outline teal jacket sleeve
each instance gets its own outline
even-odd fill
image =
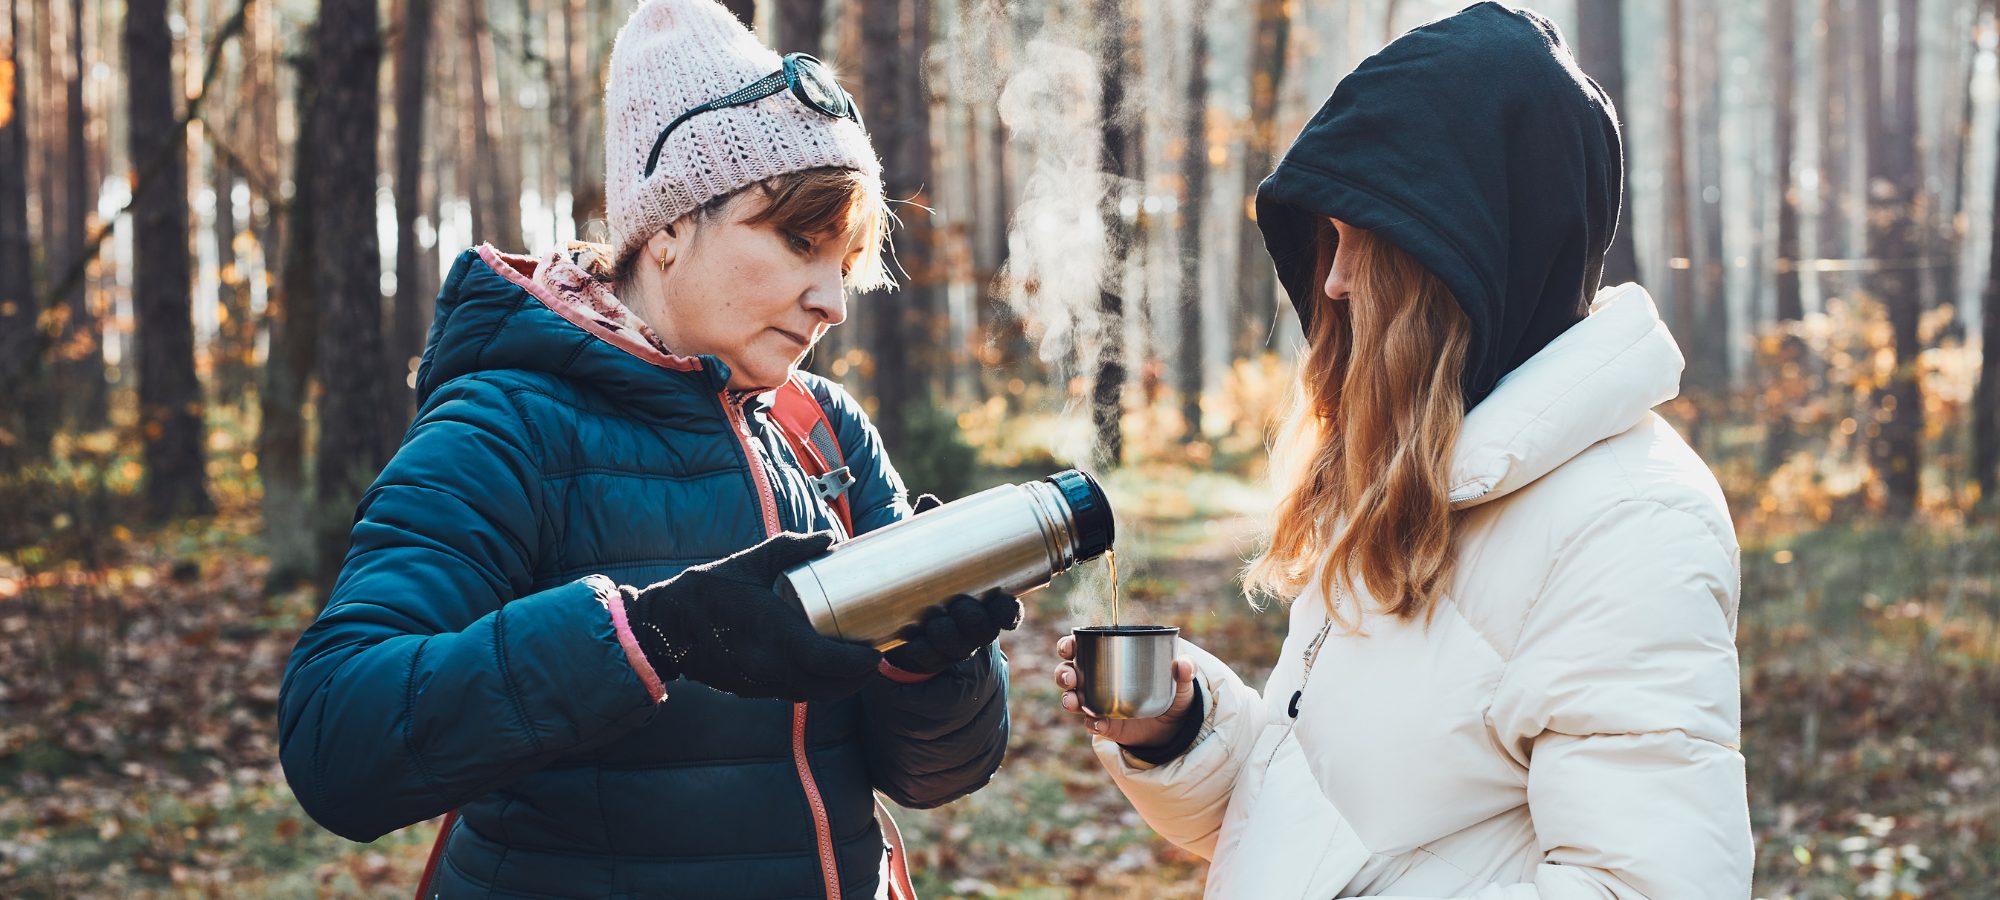
[[[615,738],[650,718],[655,703],[619,639],[608,606],[616,587],[601,575],[531,593],[541,514],[538,455],[513,399],[498,385],[467,376],[443,386],[426,404],[404,442],[359,506],[348,553],[326,608],[300,638],[286,668],[280,699],[280,746],[283,771],[302,806],[321,826],[362,842],[455,808],[580,748]]]

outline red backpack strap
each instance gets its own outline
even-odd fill
[[[847,493],[856,480],[846,465],[832,425],[816,395],[800,376],[796,374],[776,390],[770,415],[801,464],[819,497],[827,503],[850,537],[854,529]]]
[[[432,886],[448,837],[457,818],[456,810],[445,814],[420,879],[415,896],[417,900],[425,900],[433,894]]]
[[[899,827],[878,795],[875,801],[876,817],[881,828],[889,860],[889,900],[918,900],[909,872],[907,854]]]

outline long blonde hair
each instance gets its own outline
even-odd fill
[[[1351,630],[1360,626],[1358,602],[1347,612],[1332,608],[1336,586],[1354,595],[1357,577],[1380,611],[1405,620],[1428,618],[1451,573],[1454,519],[1447,496],[1451,453],[1464,417],[1461,375],[1471,328],[1447,286],[1406,252],[1369,232],[1351,228],[1345,238],[1355,258],[1347,301],[1319,300],[1293,400],[1272,453],[1272,479],[1283,491],[1269,544],[1245,571],[1245,593],[1293,599],[1315,582],[1326,592],[1331,613]],[[1315,290],[1327,282],[1338,237],[1330,222],[1321,221]]]

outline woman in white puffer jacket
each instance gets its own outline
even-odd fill
[[[1651,408],[1677,394],[1683,356],[1638,285],[1596,289],[1620,204],[1622,161],[1615,110],[1574,62],[1553,26],[1535,14],[1484,3],[1405,35],[1346,77],[1257,194],[1260,227],[1308,335],[1300,395],[1272,468],[1285,492],[1268,549],[1249,568],[1250,587],[1290,598],[1290,631],[1263,692],[1244,684],[1225,663],[1184,642],[1174,707],[1160,719],[1109,721],[1079,709],[1072,663],[1056,669],[1063,705],[1087,722],[1099,760],[1154,829],[1211,862],[1206,891],[1211,897],[1734,898],[1749,896],[1752,852],[1740,734],[1737,653],[1738,547],[1719,486],[1698,457]]]

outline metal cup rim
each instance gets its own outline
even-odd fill
[[[1078,637],[1147,636],[1169,634],[1177,634],[1179,630],[1178,626],[1158,625],[1103,625],[1101,626],[1080,626],[1072,629],[1072,634]]]

